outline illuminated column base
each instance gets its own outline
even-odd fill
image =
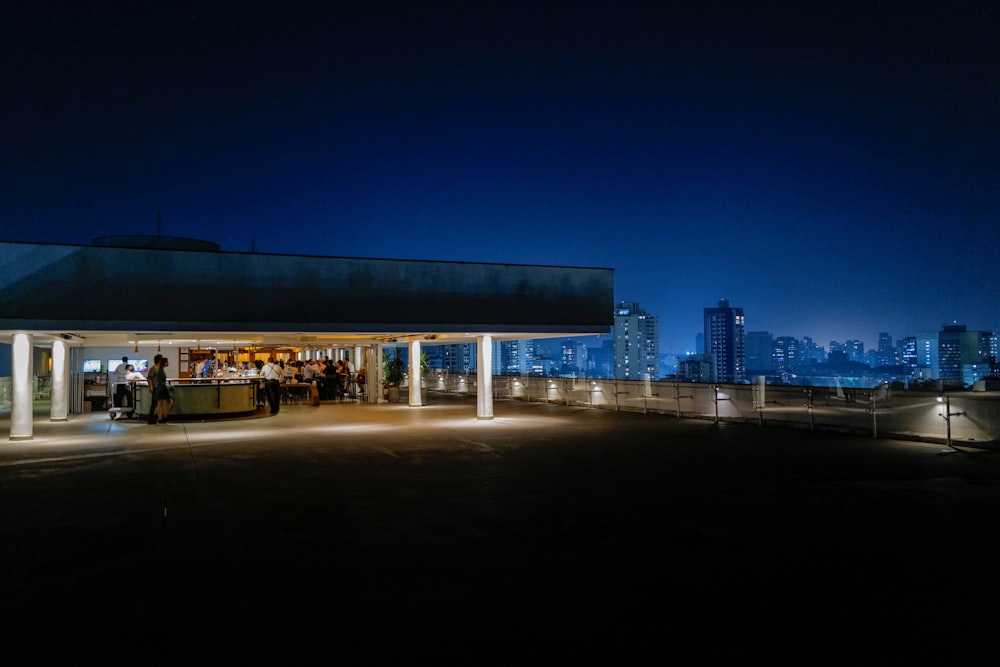
[[[484,335],[477,338],[477,419],[484,420],[493,420],[492,375],[492,336]]]
[[[69,348],[66,340],[55,340],[52,347],[52,379],[50,421],[64,421],[68,420],[69,367]]]
[[[409,406],[414,407],[418,407],[422,406],[421,399],[420,346],[420,341],[411,341],[409,345]]]
[[[10,436],[10,440],[31,440],[33,436],[33,336],[25,333],[15,333],[12,338],[12,402]]]

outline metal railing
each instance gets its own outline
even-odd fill
[[[923,440],[933,442],[957,442],[979,447],[1000,446],[1000,393],[961,391],[948,393],[890,390],[887,384],[868,389],[787,385],[728,384],[687,383],[581,378],[553,378],[533,376],[494,376],[492,380],[494,398],[550,403],[587,408],[674,415],[679,418],[707,419],[716,422],[737,422],[845,433],[874,437]],[[431,372],[423,378],[427,390],[472,395],[476,394],[476,375],[440,374]]]

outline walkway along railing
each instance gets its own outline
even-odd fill
[[[673,415],[677,417],[778,426],[888,438],[962,444],[982,448],[1000,446],[1000,392],[955,391],[942,395],[933,392],[893,391],[885,385],[870,389],[782,385],[686,383],[526,376],[493,376],[494,399],[511,399],[589,408]],[[476,376],[429,372],[422,383],[427,390],[476,395]]]

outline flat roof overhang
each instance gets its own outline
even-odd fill
[[[41,346],[60,337],[74,345],[109,347],[153,344],[185,346],[234,344],[239,347],[328,347],[402,343],[418,340],[437,345],[474,342],[484,334],[495,340],[599,335],[609,333],[613,324],[613,270],[598,268],[378,259],[0,242],[0,341],[19,331],[32,332]]]

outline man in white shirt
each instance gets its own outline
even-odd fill
[[[280,385],[284,376],[283,370],[275,361],[273,357],[269,357],[267,363],[260,369],[260,376],[264,378],[265,387],[264,387],[271,414],[278,414],[280,406]]]
[[[127,356],[123,356],[121,362],[116,369],[116,381],[115,394],[113,403],[114,407],[123,408],[127,402],[129,407],[134,407],[132,401],[129,390],[128,378],[128,374],[130,367]],[[131,417],[131,413],[127,416]]]

